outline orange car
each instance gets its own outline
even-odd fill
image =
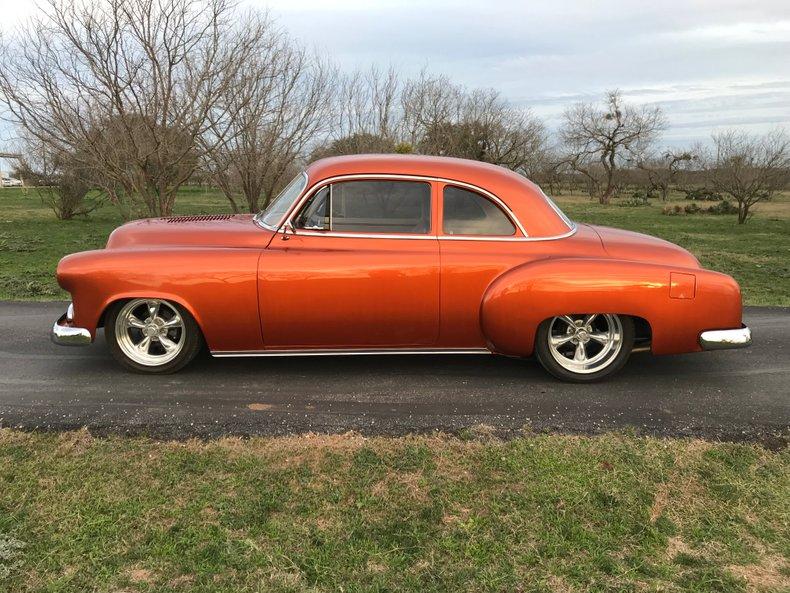
[[[583,382],[599,379],[620,369],[635,349],[667,354],[749,346],[750,330],[742,325],[740,288],[730,276],[702,269],[694,256],[680,247],[647,235],[571,222],[539,188],[521,176],[497,166],[458,159],[415,156],[367,155],[320,160],[298,175],[264,211],[257,215],[183,216],[135,221],[113,231],[105,249],[74,254],[62,259],[57,270],[58,283],[73,296],[73,306],[53,325],[52,338],[58,344],[90,344],[102,326],[111,354],[130,370],[153,373],[174,372],[190,362],[205,342],[214,357],[370,354],[499,354],[524,358],[534,353],[546,370],[560,379]]]

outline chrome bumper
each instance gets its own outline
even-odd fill
[[[715,350],[741,348],[750,346],[752,342],[750,329],[744,325],[741,329],[719,330],[714,330],[702,332],[699,341],[703,350]]]
[[[82,346],[91,344],[92,337],[88,329],[71,326],[73,317],[73,304],[70,304],[67,310],[55,323],[52,328],[50,335],[51,339],[55,344],[71,346]]]

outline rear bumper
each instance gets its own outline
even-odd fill
[[[714,330],[702,332],[700,336],[699,342],[703,350],[716,350],[742,348],[750,346],[752,342],[751,332],[748,327],[744,326],[738,329],[720,330]]]
[[[92,338],[90,331],[84,328],[76,327],[72,325],[73,313],[74,309],[71,303],[66,311],[53,325],[50,335],[51,339],[55,344],[71,346],[82,346],[91,344]]]

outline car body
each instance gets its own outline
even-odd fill
[[[0,180],[0,187],[22,187],[23,184],[21,180],[13,178],[7,177],[3,177]]]
[[[520,175],[497,166],[467,160],[426,156],[361,155],[323,159],[310,165],[259,215],[181,216],[130,222],[112,232],[106,248],[63,257],[56,272],[59,284],[72,295],[73,306],[53,327],[54,342],[89,344],[103,325],[113,347],[131,335],[130,349],[141,340],[174,342],[180,336],[164,327],[186,319],[214,356],[259,356],[397,353],[493,353],[519,357],[537,356],[554,374],[568,380],[595,380],[621,367],[632,348],[649,349],[655,354],[674,354],[749,345],[751,332],[742,325],[740,288],[730,276],[701,268],[696,258],[679,246],[643,234],[571,222],[537,186]],[[563,365],[562,356],[584,364],[589,347],[597,357],[599,345],[609,349],[603,368]],[[133,370],[169,371],[181,366],[139,359]],[[108,314],[117,321],[120,307],[132,300],[140,309],[125,312],[127,323],[110,330]],[[121,360],[136,350],[115,349]],[[157,318],[159,303],[168,311]],[[604,344],[604,332],[614,344]]]

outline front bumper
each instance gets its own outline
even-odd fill
[[[742,328],[725,330],[714,330],[702,332],[699,341],[703,350],[716,350],[742,348],[750,346],[752,342],[750,329],[744,325]]]
[[[55,344],[71,346],[82,346],[91,344],[92,340],[92,336],[88,329],[76,327],[72,325],[74,311],[73,304],[69,304],[67,311],[56,321],[52,328],[50,335],[51,339]]]

